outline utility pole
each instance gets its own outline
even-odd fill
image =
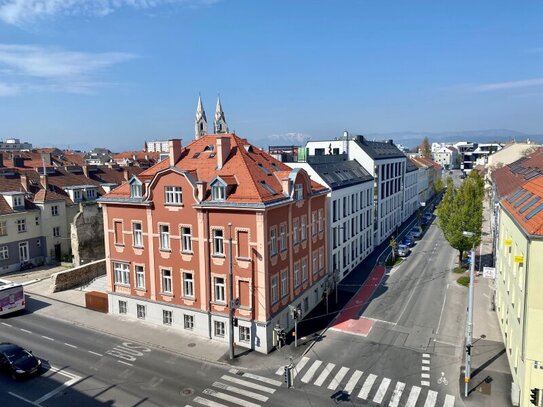
[[[339,275],[339,271],[340,270],[336,269],[334,271],[334,275],[335,293],[335,303],[337,306],[338,300],[338,289]]]
[[[294,320],[294,334],[295,344],[295,348],[297,348],[297,339],[298,335],[297,326],[298,320],[300,316],[300,310],[299,310],[295,307],[291,305],[289,305],[289,308],[292,314],[292,316]]]
[[[235,356],[234,353],[234,315],[235,309],[234,309],[233,286],[233,269],[232,246],[232,223],[228,223],[229,231],[229,299],[230,303],[229,312],[229,356],[230,360],[233,360]]]
[[[473,242],[471,253],[470,275],[468,301],[466,338],[465,353],[465,375],[464,379],[465,385],[465,397],[468,397],[469,391],[469,384],[471,377],[471,353],[473,342],[473,305],[474,283],[475,257],[475,245]],[[473,238],[475,233],[465,231],[463,233],[464,237]]]

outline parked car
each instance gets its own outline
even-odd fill
[[[420,238],[422,235],[422,229],[418,226],[414,226],[409,233],[413,235],[414,238]]]
[[[399,246],[398,244],[397,252],[398,256],[403,257],[405,257],[409,255],[410,249],[407,245],[401,244]]]
[[[413,247],[415,243],[414,238],[413,238],[409,236],[405,236],[402,241],[401,244],[409,247]]]
[[[0,369],[8,374],[13,380],[17,380],[29,377],[40,373],[42,368],[42,364],[41,360],[35,357],[32,352],[12,343],[0,343]]]

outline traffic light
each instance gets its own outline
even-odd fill
[[[466,345],[465,348],[466,353],[471,356],[471,351],[472,345]]]
[[[287,386],[287,388],[290,388],[292,385],[292,379],[291,370],[291,366],[287,365],[288,366],[284,366],[284,382]]]
[[[535,388],[534,388],[530,390],[530,402],[535,406],[539,406],[540,404],[540,397],[541,389]]]

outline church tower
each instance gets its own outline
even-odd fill
[[[227,133],[229,132],[227,123],[226,122],[224,114],[220,100],[220,97],[218,97],[214,119],[214,133],[218,134],[221,133]]]
[[[199,96],[198,101],[195,120],[195,139],[199,139],[202,136],[207,134],[207,121],[205,111],[202,103],[201,96]]]

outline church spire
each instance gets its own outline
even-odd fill
[[[201,96],[199,95],[196,113],[195,122],[195,139],[199,139],[202,136],[207,134],[207,121],[205,112],[201,98]]]
[[[220,96],[218,96],[215,113],[214,122],[214,133],[218,134],[221,133],[227,133],[229,132],[227,123],[226,122],[225,117],[220,100]]]

